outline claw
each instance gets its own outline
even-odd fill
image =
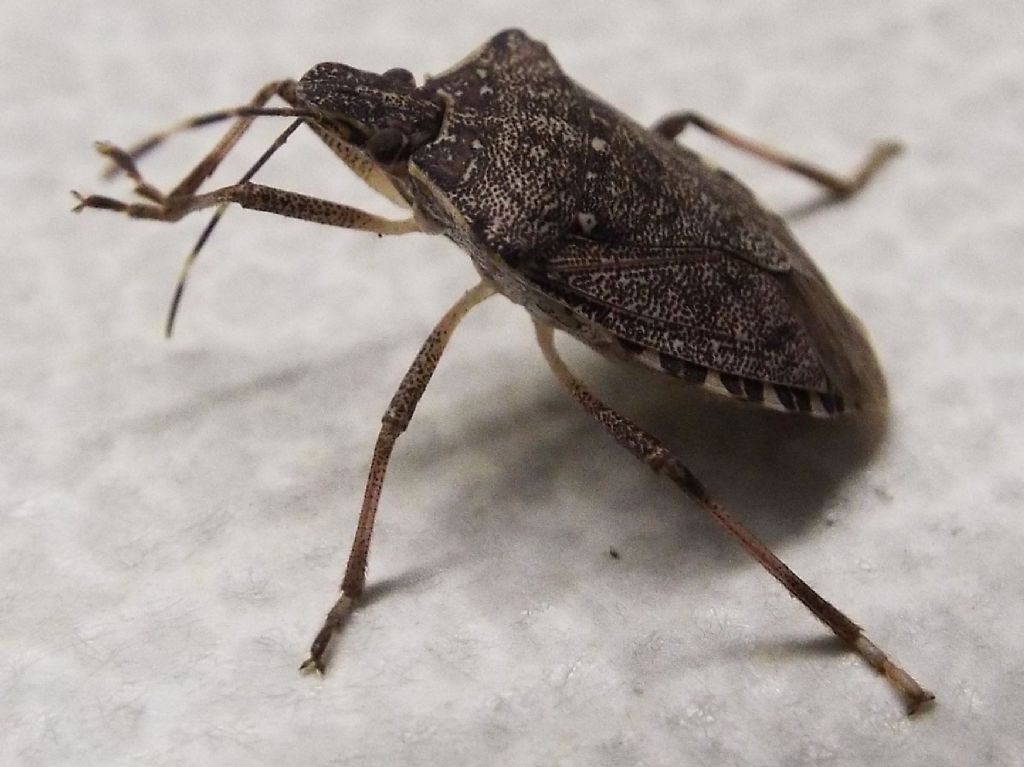
[[[135,194],[145,199],[158,204],[163,204],[165,197],[157,188],[145,181],[141,174],[138,170],[131,153],[105,141],[96,141],[93,146],[99,154],[109,159],[113,165],[104,172],[104,177],[111,177],[122,171],[137,184],[134,189]]]
[[[896,141],[885,141],[877,144],[872,152],[872,156],[880,162],[886,161],[900,154],[905,150],[905,146],[901,143]]]
[[[333,636],[342,626],[353,609],[354,599],[343,592],[329,612],[310,649],[310,655],[299,667],[300,672],[306,673],[315,672],[323,676],[325,665],[324,657]]]
[[[78,200],[78,204],[71,211],[77,213],[86,208],[95,208],[115,211],[116,212],[128,212],[129,206],[120,200],[100,195],[90,195],[84,196],[76,191],[72,190],[72,195]]]
[[[906,709],[908,717],[922,712],[926,711],[933,707],[935,697],[932,693],[925,691],[923,696],[919,698],[912,698],[908,701]]]
[[[127,152],[108,142],[104,141],[96,141],[93,148],[101,155],[107,158],[121,170],[134,179],[138,179],[139,174],[133,159]]]
[[[112,152],[116,148],[107,141],[95,141],[93,145],[96,152],[107,159],[108,163],[101,173],[101,177],[105,180],[111,180],[121,173],[125,171],[125,167],[113,157]]]

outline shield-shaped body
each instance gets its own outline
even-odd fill
[[[884,382],[862,327],[840,302],[779,217],[761,207],[747,188],[725,172],[709,167],[695,154],[636,123],[566,77],[545,46],[512,29],[498,35],[446,73],[427,80],[421,88],[445,106],[439,136],[413,153],[408,166],[415,206],[471,254],[478,269],[539,318],[574,335],[599,351],[775,408],[825,414],[884,403]]]

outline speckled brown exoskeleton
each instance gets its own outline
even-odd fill
[[[565,76],[545,46],[516,30],[503,31],[449,70],[420,84],[403,68],[376,74],[336,63],[318,64],[299,79],[271,82],[247,106],[195,117],[126,151],[98,143],[113,172],[126,172],[144,202],[128,203],[97,195],[80,196],[77,208],[105,208],[139,218],[170,222],[211,206],[217,211],[186,262],[167,323],[169,333],[188,268],[229,203],[308,221],[390,235],[417,232],[444,234],[469,254],[482,279],[444,314],[414,360],[386,411],[373,455],[359,521],[337,603],[328,614],[301,668],[322,671],[328,644],[362,593],[373,523],[392,446],[407,426],[455,327],[471,308],[497,292],[529,311],[544,358],[574,400],[626,449],[680,487],[819,619],[895,686],[913,711],[934,697],[867,638],[856,624],[818,594],[720,506],[697,479],[656,437],[597,399],[563,362],[553,344],[554,330],[564,331],[600,352],[764,407],[824,416],[885,406],[884,382],[863,327],[839,301],[780,217],[763,209],[744,185],[673,141],[689,124],[741,149],[808,178],[839,198],[858,191],[897,149],[892,143],[878,146],[854,175],[843,178],[735,134],[692,112],[673,114],[646,129]],[[341,204],[253,183],[250,178],[297,127],[304,124],[373,189],[411,212],[404,220],[390,220]],[[223,119],[237,120],[213,150],[168,194],[142,179],[134,161],[172,133]],[[199,189],[258,115],[290,116],[296,119],[238,183],[201,194]],[[264,106],[275,95],[289,104],[281,109]]]

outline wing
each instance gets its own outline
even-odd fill
[[[537,288],[554,294],[578,315],[610,331],[636,360],[665,372],[720,387],[732,395],[788,409],[828,412],[877,404],[885,399],[884,381],[862,327],[841,304],[780,217],[761,207],[748,189],[729,174],[711,167],[688,149],[662,139],[589,94],[586,170],[573,226],[557,243],[531,255],[524,267]]]
[[[608,245],[574,234],[535,258],[525,268],[527,278],[586,322],[596,324],[611,332],[631,355],[643,363],[682,378],[721,385],[727,392],[746,399],[777,404],[765,394],[766,385],[783,408],[835,412],[848,404],[857,408],[878,397],[881,377],[862,332],[819,277],[794,270],[770,270],[756,265],[738,253],[707,247],[644,248],[633,244]],[[718,380],[708,381],[709,370]]]

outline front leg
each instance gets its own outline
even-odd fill
[[[373,232],[382,235],[400,234],[422,231],[413,217],[400,220],[391,220],[342,204],[281,189],[248,182],[243,182],[202,194],[183,197],[166,197],[150,203],[130,203],[100,195],[83,195],[73,192],[78,202],[73,211],[78,212],[86,208],[98,208],[122,213],[133,218],[170,222],[174,222],[191,213],[208,208],[233,203],[249,209],[273,213],[287,217],[349,229]]]
[[[137,150],[125,150],[105,142],[96,143],[97,151],[112,162],[113,166],[135,182],[135,192],[150,203],[130,203],[100,195],[85,196],[73,191],[78,203],[73,210],[77,212],[87,207],[111,210],[136,218],[173,222],[192,212],[215,205],[216,210],[186,258],[175,289],[165,324],[165,336],[170,337],[189,273],[199,253],[229,205],[235,203],[251,208],[340,227],[373,232],[379,235],[422,231],[413,217],[398,221],[386,219],[345,205],[282,190],[250,183],[252,177],[303,122],[300,118],[294,121],[268,148],[235,185],[201,195],[181,193],[181,184],[167,195],[143,178],[136,165]],[[235,134],[229,131],[218,147],[233,147],[232,138]],[[223,157],[215,151],[199,166],[205,166],[213,158]],[[235,128],[243,132],[246,126],[242,120]]]

